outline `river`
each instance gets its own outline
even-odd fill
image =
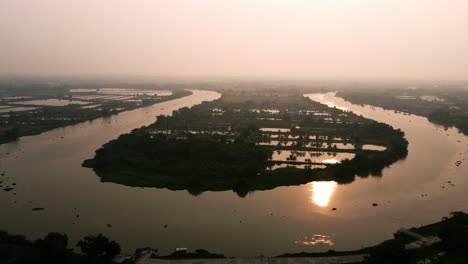
[[[242,199],[232,192],[207,192],[195,197],[184,191],[171,191],[164,189],[128,187],[112,183],[102,183],[92,170],[81,167],[82,161],[91,157],[101,145],[133,129],[152,123],[157,115],[170,114],[173,110],[218,98],[219,93],[195,90],[193,95],[77,125],[52,130],[36,136],[24,137],[17,142],[0,145],[0,171],[7,174],[0,178],[4,187],[16,183],[15,189],[8,192],[0,191],[0,229],[36,238],[52,231],[68,233],[72,245],[84,235],[102,233],[119,242],[123,247],[124,252],[131,253],[135,248],[149,246],[166,253],[177,247],[202,248],[232,256],[274,255],[286,252],[337,250],[348,250],[376,244],[391,237],[398,228],[431,223],[456,210],[468,210],[466,195],[468,191],[467,159],[468,139],[453,129],[446,130],[428,122],[426,118],[389,111],[374,107],[353,105],[331,94],[316,94],[306,95],[311,99],[358,113],[366,117],[387,123],[404,131],[410,143],[408,157],[386,168],[380,177],[357,178],[352,184],[340,185],[333,182],[314,182],[303,185],[254,192]],[[43,211],[31,211],[37,207],[44,207]],[[455,166],[457,160],[463,161],[459,167]]]

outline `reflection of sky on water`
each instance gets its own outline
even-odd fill
[[[335,164],[339,162],[337,159],[333,158],[332,159],[328,159],[322,160],[322,163],[331,164]]]

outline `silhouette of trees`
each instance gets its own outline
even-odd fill
[[[402,244],[394,240],[390,240],[383,243],[373,248],[372,249],[368,258],[364,263],[375,264],[396,264],[394,263],[403,264],[410,263],[411,259],[409,254],[404,248]]]
[[[88,236],[78,242],[77,245],[81,250],[82,253],[86,254],[88,260],[92,263],[110,263],[115,256],[120,253],[121,249],[120,245],[117,242],[109,240],[109,239],[101,234],[96,235],[98,236]]]
[[[9,234],[4,231],[0,231],[0,263],[16,263],[20,264],[24,263],[53,264],[104,264],[111,263],[113,258],[120,252],[120,247],[118,243],[110,240],[104,236],[100,234],[96,236],[89,236],[78,242],[78,245],[86,256],[79,254],[68,248],[68,235],[59,233],[49,233],[44,237],[32,242],[28,240],[23,236]]]
[[[159,116],[155,124],[135,130],[104,145],[101,149],[97,150],[94,158],[83,163],[84,166],[93,168],[103,181],[110,181],[132,186],[142,186],[164,188],[175,190],[186,190],[195,195],[205,191],[237,190],[239,194],[244,195],[253,190],[261,190],[274,188],[278,186],[303,184],[315,180],[332,180],[342,183],[348,183],[354,180],[355,175],[380,175],[383,168],[406,156],[408,143],[403,133],[386,124],[376,122],[351,113],[329,108],[301,96],[279,97],[269,97],[265,100],[254,97],[237,98],[236,96],[224,95],[221,99],[174,111],[171,117]],[[336,156],[340,151],[355,153],[355,158],[335,164],[326,164],[311,171],[313,162],[309,159],[303,160],[307,151],[313,158],[327,153],[331,156]],[[385,151],[371,151],[360,148],[364,144],[378,144],[386,147]],[[272,160],[273,150],[280,154],[281,150],[290,151],[285,161]],[[341,150],[337,145],[342,142],[356,145],[356,149]],[[271,170],[273,163],[295,164],[292,166],[280,166],[275,170]],[[275,141],[272,145],[264,145],[271,139]],[[275,115],[267,109],[275,109]],[[330,123],[330,115],[336,119]]]
[[[39,239],[34,242],[34,246],[36,249],[40,260],[39,263],[56,263],[58,264],[65,263],[68,257],[69,253],[67,248],[68,244],[68,238],[66,234],[54,233],[48,233],[44,239]]]

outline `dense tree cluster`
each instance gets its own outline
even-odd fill
[[[56,233],[49,233],[44,237],[32,242],[28,240],[23,236],[17,235],[12,235],[0,230],[0,263],[23,264],[37,263],[38,264],[105,264],[112,263],[113,258],[120,253],[120,245],[116,242],[110,240],[101,234],[94,236],[88,236],[78,242],[77,245],[81,250],[81,254],[77,254],[73,250],[69,248],[68,237],[66,234]]]
[[[183,140],[161,134],[157,134],[152,137],[145,133],[134,132],[129,134],[122,135],[117,139],[110,142],[97,151],[94,159],[87,162],[87,166],[93,166],[97,172],[105,180],[118,181],[130,185],[138,185],[147,183],[160,187],[169,187],[173,189],[189,189],[195,192],[199,190],[222,189],[226,186],[235,186],[240,180],[251,177],[256,177],[258,173],[264,170],[271,155],[271,150],[260,148],[251,142],[245,141],[241,138],[232,142],[227,142],[224,136],[205,136],[188,134]]]
[[[103,181],[110,181],[132,186],[144,186],[166,188],[177,190],[184,189],[195,195],[208,190],[214,191],[231,190],[244,197],[249,191],[271,189],[279,186],[303,184],[315,180],[334,180],[340,183],[352,182],[355,176],[381,175],[382,169],[407,155],[407,142],[402,131],[393,129],[391,126],[373,121],[354,114],[320,104],[298,95],[260,97],[234,96],[228,94],[216,101],[174,111],[172,116],[159,116],[156,122],[150,126],[137,129],[106,144],[96,151],[95,158],[83,162],[84,166],[93,168]],[[355,153],[353,160],[344,160],[337,164],[328,164],[323,169],[312,169],[313,158],[299,161],[300,152],[308,151],[314,155],[321,155],[325,152],[335,153],[341,151]],[[293,152],[285,161],[272,160],[272,153],[277,150],[289,150]],[[279,162],[290,164],[303,164],[305,169],[292,166],[274,170],[268,169]],[[386,147],[385,151],[362,150],[362,144],[374,144]],[[342,150],[330,145],[334,142],[342,142],[354,145],[355,149]],[[278,145],[258,144],[262,142],[271,142],[274,135]],[[259,130],[265,128],[278,128],[278,131]]]
[[[459,129],[462,133],[468,135],[468,91],[465,89],[442,89],[422,88],[413,90],[405,89],[376,89],[348,90],[339,92],[337,95],[355,104],[365,104],[377,106],[393,110],[424,116],[428,118],[431,122],[447,127],[454,126]],[[436,98],[432,100],[421,99],[428,96]]]
[[[421,227],[412,229],[413,231],[426,236],[438,236],[441,241],[426,247],[425,246],[414,249],[406,249],[405,244],[409,243],[408,238],[403,235],[398,235],[394,239],[386,241],[376,246],[366,249],[366,251],[370,254],[365,263],[403,263],[468,263],[468,214],[461,212],[453,212],[450,217],[444,217],[442,221]]]

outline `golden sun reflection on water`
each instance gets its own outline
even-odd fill
[[[328,159],[322,160],[322,163],[331,164],[336,164],[340,162],[336,159],[334,158],[330,158],[332,159]]]
[[[334,246],[334,243],[331,236],[318,234],[315,234],[309,237],[307,236],[303,238],[305,239],[301,240],[294,241],[295,244],[298,244],[308,246],[312,246],[320,244],[326,244],[324,245]]]
[[[341,106],[335,106],[337,105],[333,102],[329,101],[323,103],[325,104],[329,107],[333,108],[336,107],[336,108],[344,111],[348,111],[349,109],[347,107]]]
[[[325,207],[328,206],[330,199],[333,194],[333,193],[337,186],[337,183],[334,181],[320,181],[316,182],[312,182],[311,185],[312,189],[311,190],[311,201],[315,204],[321,207]]]

